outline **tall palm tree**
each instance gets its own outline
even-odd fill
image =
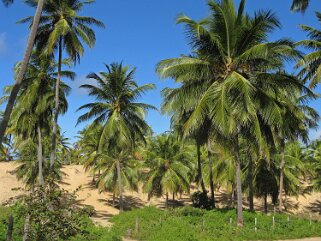
[[[239,140],[241,136],[251,137],[263,146],[265,137],[261,128],[262,124],[266,125],[280,121],[282,117],[279,112],[280,104],[276,101],[277,91],[302,88],[291,76],[277,72],[282,67],[285,60],[297,58],[298,54],[294,49],[293,43],[287,40],[281,40],[273,42],[267,42],[269,33],[280,25],[274,14],[268,11],[262,11],[255,13],[253,18],[244,13],[245,0],[241,1],[238,9],[236,9],[232,0],[224,0],[220,2],[209,1],[208,5],[212,13],[208,18],[197,22],[185,16],[180,16],[176,22],[185,24],[193,49],[193,55],[165,60],[158,64],[157,71],[162,78],[173,78],[183,85],[188,84],[192,88],[191,83],[200,81],[204,82],[205,90],[202,94],[199,88],[195,90],[196,95],[201,94],[192,113],[184,126],[184,132],[188,134],[196,130],[207,117],[212,121],[212,126],[219,140],[229,147],[236,160],[236,176],[238,207],[238,223],[241,227],[243,223],[242,206],[241,163]],[[176,99],[177,106],[185,100],[183,95]]]
[[[11,91],[6,107],[3,118],[2,118],[0,126],[0,143],[2,143],[8,123],[18,94],[20,89],[21,84],[23,80],[29,61],[33,48],[36,36],[37,31],[39,24],[42,11],[45,0],[38,0],[35,15],[32,19],[32,24],[23,60],[18,74],[16,77],[15,83]],[[13,0],[2,0],[3,3],[7,6],[13,2]]]
[[[80,107],[78,110],[84,110],[88,109],[88,112],[82,115],[78,119],[78,123],[94,119],[94,123],[101,123],[103,128],[99,143],[100,143],[100,148],[104,148],[109,153],[119,153],[134,148],[138,140],[145,140],[144,134],[150,129],[145,120],[145,115],[149,109],[156,109],[152,106],[144,103],[137,102],[138,98],[147,91],[156,87],[152,84],[138,86],[134,76],[136,69],[132,69],[128,66],[124,66],[120,63],[113,63],[110,65],[106,65],[107,72],[100,72],[100,74],[93,73],[88,75],[87,77],[96,81],[98,86],[88,84],[80,86],[88,91],[90,96],[96,97],[97,102],[89,103]],[[123,211],[121,168],[121,161],[115,156],[116,162],[120,200],[120,211]]]
[[[84,52],[84,48],[83,43],[90,47],[95,46],[96,39],[94,30],[89,27],[92,26],[104,27],[103,23],[95,18],[78,15],[85,5],[93,3],[95,1],[73,0],[63,0],[59,1],[53,0],[49,0],[45,2],[43,9],[44,14],[40,19],[36,40],[36,44],[38,49],[45,52],[45,54],[50,55],[56,51],[58,52],[58,75],[55,90],[56,92],[55,97],[54,118],[53,116],[54,123],[52,129],[52,136],[51,167],[53,167],[56,156],[57,137],[58,125],[59,91],[60,87],[63,52],[64,50],[71,60],[77,63]],[[26,3],[33,7],[37,5],[38,0],[31,0]],[[27,17],[19,22],[31,22],[33,18]]]
[[[146,160],[145,164],[148,171],[145,174],[145,179],[146,181],[143,187],[144,191],[148,193],[148,197],[166,195],[166,208],[168,205],[168,197],[169,193],[173,193],[173,197],[180,192],[189,192],[194,166],[192,163],[193,157],[190,149],[178,141],[173,134],[163,134],[150,139],[149,144],[144,154]]]
[[[57,72],[56,71],[57,64],[52,59],[41,57],[35,52],[32,56],[31,61],[27,69],[27,72],[18,96],[16,105],[13,111],[12,115],[15,121],[12,124],[12,128],[16,135],[22,135],[22,139],[29,138],[33,138],[37,140],[38,144],[38,148],[39,182],[40,187],[44,185],[43,170],[43,134],[48,134],[51,123],[50,119],[52,116],[52,112],[54,101],[54,93],[53,89],[56,81]],[[65,113],[67,109],[67,102],[65,94],[69,92],[70,88],[64,84],[59,87],[62,89],[60,98],[61,102],[59,109],[60,113]],[[72,78],[74,77],[74,73],[69,71],[62,71],[62,75]],[[21,65],[18,64],[18,71]]]

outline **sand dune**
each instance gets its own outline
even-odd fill
[[[110,217],[119,213],[118,209],[112,206],[112,193],[100,193],[92,184],[92,176],[88,173],[86,173],[83,167],[79,165],[72,165],[70,166],[65,166],[62,171],[67,175],[63,179],[61,187],[69,191],[74,191],[79,187],[78,196],[79,203],[92,206],[96,209],[96,214],[93,220],[100,225],[108,226]],[[15,163],[12,162],[8,163],[0,163],[0,204],[4,204],[24,193],[24,184],[18,181],[12,171],[16,168]],[[320,219],[321,209],[321,193],[312,193],[304,196],[294,197],[290,197],[288,201],[289,205],[289,212],[307,216],[311,214],[315,218]],[[140,190],[138,193],[126,191],[124,195],[127,208],[142,207],[146,205],[154,205],[162,207],[164,206],[165,198],[153,198],[148,202],[146,194],[143,194]],[[223,192],[217,192],[217,199],[221,207],[227,205],[229,200],[229,196]],[[182,205],[190,202],[188,196],[183,196],[176,204]],[[263,210],[262,200],[255,200],[256,209]],[[273,210],[272,205],[268,209]]]

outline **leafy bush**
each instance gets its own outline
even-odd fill
[[[192,200],[193,207],[197,208],[206,209],[208,210],[212,208],[211,201],[207,194],[207,193],[202,192],[200,191],[196,191],[198,192],[194,192],[191,196],[191,200]]]
[[[85,205],[81,211],[81,213],[90,217],[93,217],[91,216],[95,215],[96,212],[94,207],[90,205]]]
[[[29,240],[50,241],[72,240],[76,241],[81,240],[121,241],[120,237],[114,234],[107,228],[99,227],[95,226],[89,216],[93,214],[94,210],[93,207],[86,206],[82,209],[76,205],[75,193],[69,193],[66,191],[57,189],[52,192],[47,189],[36,190],[33,195],[24,197],[24,201],[20,201],[11,207],[0,207],[0,241],[6,240],[6,236],[8,223],[8,218],[12,213],[14,216],[14,227],[13,240],[18,241],[22,240],[24,227],[27,215],[29,215],[30,219]]]

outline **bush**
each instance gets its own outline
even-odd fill
[[[10,207],[0,207],[0,241],[6,240],[6,236],[8,223],[8,218],[12,213],[14,216],[14,231],[13,240],[17,241],[22,240],[25,221],[28,214],[30,217],[30,222],[29,239],[32,240],[50,241],[71,240],[82,240],[121,241],[120,237],[113,233],[107,228],[99,227],[95,226],[89,216],[95,212],[92,206],[86,206],[82,209],[76,205],[75,193],[69,193],[66,191],[57,189],[51,193],[47,188],[42,190],[38,190],[31,196],[26,196],[23,202],[21,201]]]
[[[91,217],[95,215],[96,213],[95,208],[93,206],[89,205],[85,205],[81,211],[81,213],[88,216],[89,217]]]
[[[200,191],[196,191],[198,192],[194,192],[191,196],[191,200],[192,200],[193,207],[197,208],[206,209],[208,210],[212,208],[211,204],[210,200],[211,201],[207,194],[207,193],[202,192]]]

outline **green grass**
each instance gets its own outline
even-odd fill
[[[163,211],[153,207],[149,207],[124,213],[112,219],[113,225],[113,233],[120,235],[125,235],[129,230],[133,230],[133,238],[140,240],[160,241],[173,240],[177,241],[198,240],[218,240],[222,241],[227,240],[273,240],[321,236],[321,223],[313,222],[311,226],[309,220],[290,217],[290,222],[288,222],[288,216],[277,214],[275,216],[275,228],[272,227],[272,217],[261,213],[256,213],[244,212],[244,228],[238,229],[235,222],[236,218],[236,214],[235,210],[221,210],[207,211],[196,209],[189,207],[167,211]],[[138,232],[135,231],[136,221],[137,217],[139,221],[139,225]],[[255,218],[257,218],[257,232],[255,232]],[[230,226],[230,219],[234,220]]]
[[[236,226],[236,214],[235,210],[220,210],[208,211],[187,207],[176,209],[163,211],[154,207],[148,207],[123,213],[112,218],[113,226],[111,229],[95,226],[87,216],[84,216],[80,225],[83,227],[83,232],[69,240],[76,241],[118,241],[129,233],[132,233],[132,238],[137,240],[156,241],[182,241],[203,240],[201,241],[213,240],[226,241],[231,240],[235,241],[240,240],[273,240],[312,237],[321,237],[321,222],[313,222],[311,226],[309,220],[290,217],[290,223],[287,215],[275,214],[275,228],[272,227],[272,215],[267,215],[260,213],[256,213],[244,212],[244,228],[239,230]],[[13,212],[15,219],[14,240],[22,240],[23,218],[18,215],[15,208],[0,207],[0,240],[5,240],[7,228],[8,215]],[[258,224],[256,233],[254,227],[254,219],[257,218]],[[136,221],[138,218],[138,230],[136,233]],[[234,220],[230,226],[230,219]]]

